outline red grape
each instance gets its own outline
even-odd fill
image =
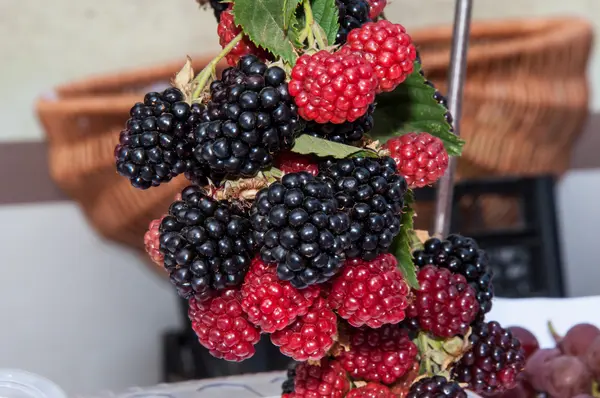
[[[572,327],[560,341],[558,346],[564,354],[572,356],[583,356],[594,339],[600,335],[600,329],[591,324],[582,323]]]
[[[583,355],[584,362],[588,368],[592,373],[596,380],[600,380],[600,335],[593,340],[584,356]]]
[[[591,395],[585,394],[581,394],[574,397],[575,398],[595,398]]]
[[[531,397],[536,394],[530,390],[524,383],[518,382],[515,388],[506,391],[502,393],[493,395],[492,398],[527,398]]]
[[[541,390],[546,392],[554,398],[571,398],[579,394],[585,394],[591,392],[592,380],[592,375],[583,362],[578,357],[572,356],[560,356],[551,360],[547,363],[548,371],[545,386]]]
[[[553,359],[562,355],[559,349],[553,348],[555,349],[541,349],[536,351],[528,360],[525,367],[524,374],[526,379],[535,390],[542,391],[544,390],[546,383],[548,367],[547,364]]]
[[[516,326],[507,328],[513,333],[513,337],[517,338],[520,342],[523,349],[525,353],[526,358],[529,358],[533,353],[539,349],[539,343],[535,336],[528,330],[522,327]]]

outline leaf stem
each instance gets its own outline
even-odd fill
[[[304,30],[306,30],[309,48],[313,48],[315,43],[315,38],[313,32],[314,17],[312,11],[311,5],[310,4],[310,0],[304,0],[303,5],[305,16],[305,25]]]
[[[216,76],[216,65],[233,50],[233,49],[242,39],[245,33],[240,32],[237,36],[233,38],[213,60],[196,76],[193,81],[197,84],[196,88],[193,94],[193,99],[197,99],[201,94],[210,78]]]

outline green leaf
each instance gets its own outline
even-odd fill
[[[240,25],[245,34],[257,45],[266,49],[276,56],[293,65],[297,57],[292,40],[291,41],[285,28],[286,23],[291,23],[291,19],[286,20],[289,6],[284,12],[281,0],[235,0],[233,10],[236,24]]]
[[[447,108],[435,99],[436,90],[423,76],[420,62],[415,61],[413,73],[391,93],[383,93],[377,96],[377,104],[374,115],[374,128],[369,135],[383,143],[390,138],[412,132],[426,132],[441,139],[449,155],[454,156],[460,156],[464,141],[453,134],[451,124],[446,120]]]
[[[412,191],[408,191],[405,196],[405,201],[401,221],[401,228],[392,245],[390,252],[394,254],[398,261],[399,267],[405,279],[411,288],[415,289],[419,289],[419,285],[416,274],[416,268],[412,260],[411,245],[411,235],[413,232],[414,224],[413,220],[414,216],[414,209],[411,207],[414,202],[414,196]]]
[[[339,29],[338,14],[338,9],[335,0],[313,0],[311,3],[311,7],[313,14],[314,20],[324,31],[329,45],[333,45],[335,42],[336,36]]]
[[[284,24],[283,26],[284,30],[288,30],[292,25],[292,20],[295,16],[295,12],[298,7],[300,0],[284,0],[283,6],[284,18]]]
[[[343,144],[337,143],[305,134],[302,134],[296,141],[292,151],[296,153],[308,155],[309,154],[315,155],[319,157],[332,157],[340,159],[345,158],[360,153],[368,152],[365,149]]]

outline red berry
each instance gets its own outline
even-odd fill
[[[412,369],[418,353],[416,345],[411,341],[407,331],[394,325],[386,325],[378,329],[361,328],[351,330],[349,338],[350,349],[341,353],[338,359],[346,371],[355,379],[391,384],[395,382]]]
[[[296,376],[294,381],[295,391],[292,396],[295,398],[343,398],[350,389],[350,383],[346,373],[339,362],[331,360],[323,359],[319,365],[311,365],[307,362],[300,363],[296,369]]]
[[[347,320],[353,327],[360,327],[364,325],[373,328],[378,328],[385,324],[395,324],[405,319],[405,310],[408,306],[408,297],[410,290],[397,266],[397,259],[392,255],[387,253],[379,256],[371,261],[356,259],[347,260],[339,275],[333,280],[331,291],[328,298],[332,308],[337,311],[338,315]]]
[[[430,265],[422,268],[417,275],[420,286],[419,290],[414,291],[415,299],[407,311],[409,316],[416,319],[422,329],[430,332],[436,336],[444,338],[466,334],[470,325],[475,319],[479,309],[475,290],[467,282],[464,276],[460,274],[454,274],[446,268],[440,268]]]
[[[448,166],[449,158],[442,141],[438,138],[426,133],[410,133],[399,137],[395,137],[387,141],[384,147],[390,151],[390,155],[396,162],[398,169],[398,174],[404,176],[410,188],[420,188],[435,183],[445,172]]]
[[[298,107],[298,113],[303,119],[320,123],[330,123],[340,124],[348,121],[353,122],[366,113],[370,105],[374,102],[377,83],[373,68],[367,61],[360,56],[355,54],[330,53],[323,50],[313,55],[306,54],[300,57],[292,70],[289,86],[289,93],[293,96]]]
[[[266,333],[272,333],[285,328],[293,323],[297,317],[306,315],[310,307],[319,295],[321,289],[316,285],[300,290],[295,288],[287,281],[283,281],[278,278],[276,272],[276,267],[269,266],[258,257],[253,259],[241,290],[242,296],[242,307],[251,322]]]
[[[149,225],[148,231],[144,234],[144,243],[146,252],[154,263],[162,267],[164,258],[163,254],[159,250],[160,243],[159,242],[159,235],[160,237],[159,229],[162,219],[166,216],[162,216],[161,218],[153,220]]]
[[[346,396],[346,398],[395,398],[395,395],[391,392],[389,388],[383,385],[375,383],[369,383],[363,387],[352,389]]]
[[[387,0],[367,0],[368,3],[370,8],[369,17],[372,20],[376,20],[382,13],[384,9],[387,5]]]
[[[291,173],[305,171],[315,176],[318,174],[318,166],[313,160],[310,156],[298,154],[290,151],[283,151],[278,154],[275,163],[276,167],[280,169],[283,173]]]
[[[269,53],[266,51],[257,47],[247,36],[244,36],[233,48],[226,57],[228,64],[235,67],[240,58],[245,55],[251,54],[257,56],[260,60],[265,60],[269,58]],[[235,24],[233,13],[231,11],[233,6],[231,5],[226,11],[222,12],[217,29],[220,44],[224,49],[238,34],[242,32],[241,28]]]
[[[334,339],[337,333],[337,318],[324,298],[317,298],[306,315],[299,317],[289,326],[280,331],[274,332],[271,336],[271,340],[274,345],[278,346],[283,354],[292,357],[295,361],[318,360],[325,356],[334,343]]]
[[[366,23],[362,27],[352,30],[348,36],[347,42],[342,48],[342,53],[360,53],[373,67],[378,80],[377,92],[391,92],[413,72],[416,50],[411,38],[402,25],[392,23],[386,20],[379,21]]]
[[[194,298],[190,299],[188,313],[193,329],[198,337],[200,344],[209,350],[210,354],[217,358],[221,358],[230,361],[242,361],[253,356],[255,352],[254,345],[260,341],[260,331],[247,320],[240,303],[240,291],[232,289],[222,291],[219,295],[204,302],[200,302]]]

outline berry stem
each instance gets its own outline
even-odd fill
[[[305,15],[306,22],[305,24],[304,31],[302,35],[306,32],[307,37],[309,45],[309,48],[313,48],[315,43],[315,39],[312,27],[314,23],[314,17],[312,11],[311,5],[310,4],[310,0],[303,0],[303,4]]]
[[[241,32],[235,37],[234,37],[212,61],[195,77],[194,81],[197,85],[193,95],[192,99],[196,99],[200,97],[209,80],[216,77],[216,65],[233,50],[233,49],[242,39],[245,33]]]

